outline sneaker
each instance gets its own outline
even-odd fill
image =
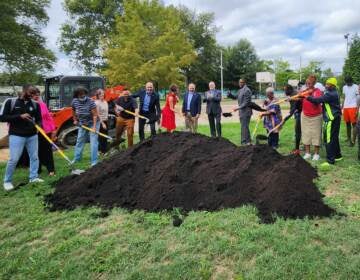
[[[291,154],[296,155],[300,155],[300,150],[298,149],[294,149],[291,153]]]
[[[28,182],[31,183],[42,183],[45,181],[43,179],[39,178],[36,178],[32,179]]]
[[[331,166],[333,165],[328,162],[325,162],[321,164],[320,165],[319,167],[321,171],[327,171],[331,170]]]
[[[318,154],[314,154],[312,158],[313,161],[317,161],[320,160],[320,155]]]
[[[305,153],[305,156],[304,154],[303,159],[305,159],[306,160],[311,158],[311,154],[307,153]]]
[[[10,182],[6,182],[2,184],[4,185],[3,186],[6,191],[9,191],[14,189],[14,187],[12,183]]]
[[[340,158],[335,158],[335,162],[338,162],[343,160],[343,157],[338,157]]]

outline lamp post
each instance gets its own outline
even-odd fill
[[[351,34],[347,33],[344,35],[344,39],[346,40],[346,44],[347,56],[349,52],[349,35]]]
[[[223,96],[223,53],[221,49],[220,54],[220,61],[221,77],[221,93]]]

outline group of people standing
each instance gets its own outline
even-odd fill
[[[326,164],[332,164],[342,159],[339,137],[342,109],[347,129],[347,140],[350,146],[353,146],[360,131],[357,127],[359,106],[359,87],[353,83],[351,78],[345,78],[346,85],[342,88],[345,97],[341,106],[337,82],[335,78],[328,79],[324,88],[318,84],[315,76],[311,75],[306,79],[306,84],[296,90],[290,85],[286,85],[284,89],[287,99],[280,101],[276,98],[272,87],[266,88],[266,98],[262,107],[252,102],[252,93],[244,79],[239,79],[239,89],[236,95],[228,93],[228,98],[237,100],[237,105],[232,111],[238,111],[241,129],[241,145],[250,145],[252,141],[249,126],[253,110],[259,111],[259,120],[263,119],[263,124],[268,133],[267,137],[268,145],[276,149],[279,144],[279,133],[283,125],[294,115],[295,145],[294,154],[300,154],[300,145],[302,141],[305,150],[304,159],[320,160],[321,133],[326,149]],[[147,82],[144,89],[132,94],[126,90],[115,102],[116,126],[116,139],[113,144],[118,145],[123,141],[122,136],[125,130],[127,135],[127,142],[129,147],[133,145],[135,117],[139,117],[139,125],[138,129],[140,141],[145,139],[145,125],[149,123],[152,136],[156,135],[156,123],[171,133],[176,129],[176,113],[184,117],[186,129],[193,133],[197,132],[198,122],[201,112],[202,103],[206,103],[206,113],[208,117],[211,137],[222,137],[221,121],[222,111],[221,105],[222,93],[217,88],[213,80],[209,84],[209,90],[205,92],[203,98],[196,91],[195,83],[190,83],[182,101],[181,112],[176,110],[176,105],[180,102],[178,85],[171,85],[164,106],[161,110],[159,94],[155,92],[153,82]],[[20,97],[8,99],[1,108],[0,117],[2,122],[7,122],[9,126],[9,136],[10,158],[7,164],[4,180],[4,190],[13,190],[12,179],[13,174],[24,148],[26,148],[30,161],[30,182],[43,182],[39,177],[42,165],[46,166],[50,176],[56,175],[51,144],[37,131],[35,124],[40,125],[46,133],[52,140],[56,140],[56,126],[46,105],[40,98],[40,91],[35,87],[28,85],[23,87]],[[96,90],[96,101],[89,97],[87,89],[81,87],[75,89],[72,103],[73,121],[78,127],[78,132],[73,163],[81,160],[85,144],[90,139],[91,166],[98,163],[98,152],[105,154],[108,149],[108,141],[90,130],[107,134],[108,130],[109,105],[106,100],[102,89]],[[284,119],[279,105],[282,101],[290,101],[290,112]],[[313,156],[311,156],[311,146],[313,146]],[[359,143],[359,161],[360,159],[360,141]]]
[[[359,89],[357,85],[354,85],[350,77],[345,78],[346,83],[343,88],[344,98],[342,104],[340,102],[340,95],[338,89],[338,83],[336,78],[330,78],[326,80],[325,89],[318,83],[314,75],[310,75],[307,79],[305,85],[298,90],[305,94],[301,97],[289,84],[285,88],[285,93],[289,98],[291,106],[289,115],[284,120],[285,123],[293,114],[295,118],[295,148],[293,152],[300,155],[300,139],[305,149],[304,159],[311,159],[317,162],[320,158],[319,152],[322,141],[326,149],[326,161],[323,165],[333,164],[342,159],[339,137],[342,113],[347,127],[347,141],[352,148],[356,140],[356,136],[360,132],[357,128],[359,105]],[[313,157],[311,156],[311,145],[314,149]],[[358,159],[360,160],[360,141]],[[323,140],[320,138],[323,133]]]

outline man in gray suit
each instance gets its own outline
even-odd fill
[[[239,111],[239,115],[241,127],[241,144],[246,145],[250,144],[251,142],[249,126],[250,121],[252,113],[251,104],[251,98],[252,94],[251,90],[247,87],[245,79],[240,79],[239,82],[239,86],[240,88],[237,94],[237,96],[233,96],[231,93],[227,96],[230,98],[239,100],[238,101],[238,107],[233,110],[235,113],[235,111]]]
[[[222,112],[220,104],[222,98],[221,91],[215,89],[215,84],[212,80],[209,84],[209,91],[205,92],[205,95],[203,101],[207,103],[206,110],[206,114],[207,112],[209,122],[211,135],[213,137],[221,137],[221,114]]]

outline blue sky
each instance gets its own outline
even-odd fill
[[[299,68],[300,55],[304,65],[310,60],[317,60],[322,61],[324,67],[330,67],[337,72],[341,72],[346,52],[346,42],[343,36],[348,32],[352,34],[360,30],[360,1],[348,0],[318,0],[315,5],[313,1],[307,0],[300,1],[290,0],[259,0],[255,1],[245,0],[229,0],[225,1],[211,0],[164,0],[165,5],[185,5],[191,9],[200,12],[211,12],[215,14],[216,24],[220,29],[217,38],[218,42],[223,45],[230,45],[242,38],[246,38],[254,45],[259,56],[263,59],[285,59],[289,61],[293,69]],[[56,53],[58,60],[53,74],[81,74],[81,70],[75,68],[68,57],[60,52],[57,44],[60,33],[60,26],[68,19],[62,7],[62,0],[52,0],[51,6],[48,10],[50,21],[44,32],[50,48]]]
[[[305,42],[311,40],[314,34],[315,28],[312,24],[301,24],[301,25],[293,27],[287,29],[284,35],[288,37],[288,38],[297,39],[298,39]]]

